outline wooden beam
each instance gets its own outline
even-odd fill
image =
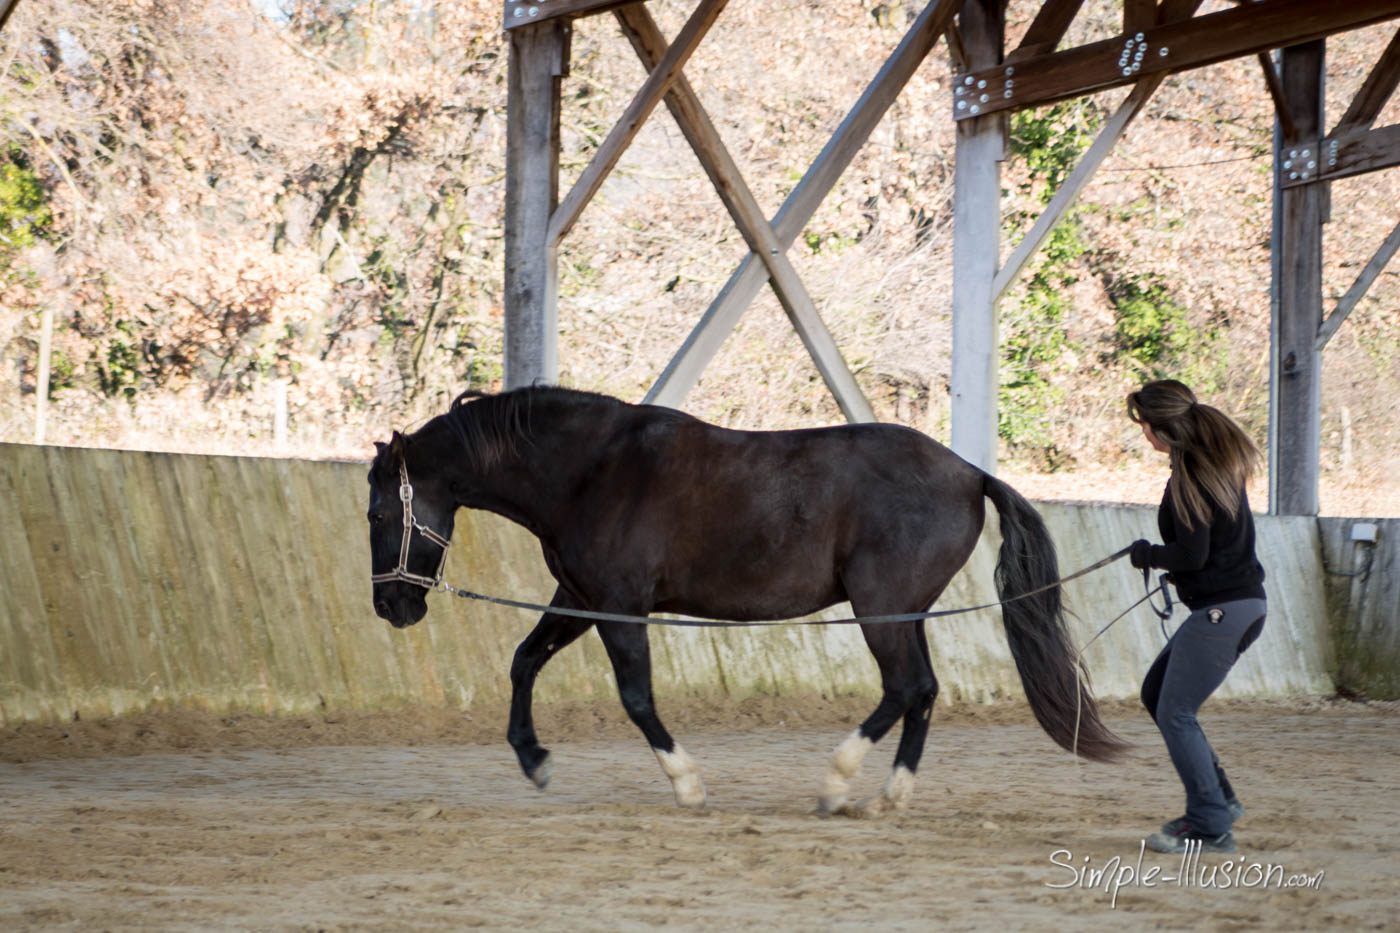
[[[1281,135],[1276,131],[1273,260],[1274,301],[1270,358],[1271,410],[1269,442],[1270,466],[1270,511],[1278,514],[1317,515],[1321,433],[1321,354],[1315,347],[1322,319],[1322,229],[1325,206],[1325,185],[1284,188],[1281,181],[1286,155]],[[1323,39],[1281,51],[1281,77],[1285,97],[1302,134],[1320,133],[1323,123],[1325,56]]]
[[[1277,121],[1285,140],[1296,140],[1298,136],[1296,124],[1283,93],[1282,84],[1272,58],[1268,52],[1259,52],[1258,59],[1262,68],[1267,88],[1273,101]]]
[[[504,361],[506,389],[557,380],[557,252],[547,244],[548,223],[558,195],[560,84],[568,57],[571,29],[567,20],[555,20],[512,31],[509,36],[506,168],[506,191],[504,207],[504,294],[505,316]]]
[[[2,29],[7,22],[14,8],[17,4],[19,0],[0,0],[0,29]]]
[[[600,13],[631,0],[505,0],[503,27],[509,30],[557,18],[570,19],[574,17]]]
[[[1397,32],[1355,96],[1348,110],[1332,131],[1331,136],[1344,136],[1356,131],[1370,128],[1383,107],[1400,83],[1400,31]]]
[[[1151,27],[1157,25],[1157,5],[1155,0],[1123,0],[1123,34],[1133,34]]]
[[[1006,122],[993,116],[957,125],[955,146],[952,317],[953,344],[950,372],[950,447],[956,454],[983,470],[994,474],[998,458],[999,347],[997,309],[993,287],[999,261],[1001,214],[1000,162],[1005,156]],[[958,20],[972,65],[984,67],[998,63],[1003,54],[1004,22],[1000,0],[968,0]]]
[[[1319,327],[1315,347],[1320,352],[1393,257],[1400,248],[1400,222],[1395,227],[1377,250],[1346,294],[1340,299],[1333,311]]]
[[[864,396],[780,242],[695,93],[683,76],[679,76],[664,100],[753,253],[762,259],[780,303],[846,418],[852,422],[868,422],[876,420],[868,400]],[[644,64],[650,69],[656,67],[668,45],[644,4],[636,3],[615,10],[616,17]]]
[[[773,218],[772,226],[783,249],[789,248],[902,89],[948,27],[965,0],[930,0],[804,175]],[[696,382],[767,278],[764,264],[751,251],[733,272],[728,281],[644,398],[649,403],[678,406]]]
[[[961,70],[967,68],[967,54],[956,24],[952,24],[947,30],[945,36],[951,58],[956,69]]]
[[[1075,202],[1079,194],[1128,127],[1164,79],[1163,75],[1152,75],[1140,82],[1106,122],[1094,142],[1062,184],[1030,230],[1021,240],[996,275],[992,288],[994,301],[998,300]]]
[[[555,247],[568,232],[622,155],[656,105],[666,92],[726,5],[729,0],[700,0],[696,8],[660,61],[652,71],[550,219],[548,243]]]
[[[954,119],[961,120],[985,113],[1036,106],[1136,82],[1147,75],[1160,72],[1175,73],[1279,47],[1308,42],[1330,34],[1400,17],[1400,0],[1265,0],[1158,26],[1146,30],[1014,63],[1014,79],[1002,66],[972,70],[958,75],[955,84]]]
[[[1322,169],[1325,178],[1332,179],[1351,176],[1394,166],[1400,163],[1400,123],[1371,130],[1364,133],[1354,133],[1341,138],[1332,138],[1325,141],[1321,149],[1326,156]]]
[[[1400,165],[1400,123],[1389,126],[1352,133],[1340,138],[1328,138],[1306,142],[1289,147],[1284,154],[1286,172],[1281,182],[1285,189],[1322,181],[1331,181]]]
[[[1017,48],[1005,56],[1005,63],[1011,64],[1038,56],[1053,52],[1065,34],[1069,26],[1083,4],[1083,0],[1045,0]]]
[[[1205,0],[1161,0],[1158,7],[1157,25],[1162,25],[1184,21],[1191,18]]]

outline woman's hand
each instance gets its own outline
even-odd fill
[[[1151,543],[1145,539],[1139,539],[1131,544],[1130,561],[1134,568],[1146,569],[1151,567],[1150,558]]]

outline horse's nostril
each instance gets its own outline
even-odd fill
[[[374,608],[377,614],[382,618],[388,619],[390,613],[387,601],[383,599],[374,600]]]

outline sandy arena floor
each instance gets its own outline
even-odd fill
[[[295,720],[184,716],[0,730],[0,930],[457,930],[465,928],[591,931],[690,930],[896,931],[961,930],[1400,930],[1400,706],[1326,701],[1210,705],[1202,716],[1250,811],[1236,827],[1241,855],[1205,857],[1181,879],[1180,857],[1138,853],[1142,837],[1180,810],[1180,791],[1155,730],[1129,705],[1109,709],[1111,725],[1137,746],[1121,765],[1080,764],[1055,748],[1020,708],[938,713],[912,808],[876,821],[814,816],[814,800],[830,751],[868,704],[752,702],[669,713],[673,729],[704,770],[711,799],[704,813],[678,810],[654,758],[614,705],[540,710],[540,732],[555,754],[554,782],[541,794],[520,775],[501,727],[442,712]],[[882,781],[895,745],[889,738],[869,757],[858,790],[871,793]],[[1115,903],[1110,881],[1093,885],[1088,868],[1120,880]]]

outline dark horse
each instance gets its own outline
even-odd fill
[[[998,510],[1003,541],[994,578],[1002,599],[1052,584],[1059,577],[1053,544],[1038,513],[1014,490],[916,431],[884,423],[774,432],[746,432],[715,427],[679,411],[558,388],[528,388],[491,396],[462,396],[419,430],[376,445],[368,512],[375,612],[398,628],[421,620],[460,506],[491,511],[518,523],[537,536],[557,587],[551,606],[636,615],[663,612],[742,622],[806,615],[847,599],[858,616],[920,612],[931,606],[969,556],[982,531],[985,496]],[[835,751],[818,805],[824,813],[845,807],[849,782],[869,749],[903,717],[903,729],[892,771],[881,792],[858,805],[865,814],[907,805],[938,688],[922,621],[861,625],[882,677],[883,696],[872,714]],[[1003,606],[1004,628],[1028,698],[1039,723],[1058,744],[1091,759],[1108,760],[1125,746],[1102,724],[1066,635],[1058,585]],[[703,806],[706,794],[696,766],[661,723],[653,703],[647,626],[598,621],[597,630],[613,665],[623,706],[655,752],[682,806]],[[526,775],[543,788],[550,777],[549,756],[537,739],[530,710],[534,680],[546,662],[596,623],[549,611],[517,648],[511,669],[512,695],[508,738]]]

